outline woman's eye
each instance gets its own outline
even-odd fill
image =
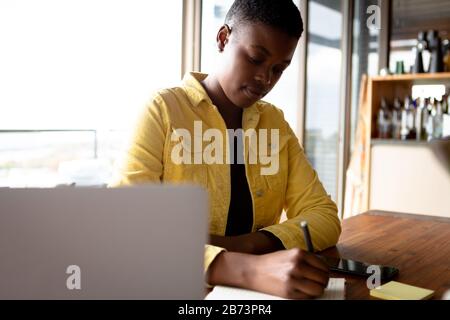
[[[263,61],[255,58],[249,57],[249,61],[253,64],[258,65],[263,63]]]
[[[274,74],[282,74],[284,71],[284,69],[280,68],[274,68],[273,71]]]

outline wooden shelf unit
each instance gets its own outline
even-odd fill
[[[406,74],[400,75],[378,76],[372,77],[368,79],[368,97],[369,111],[371,118],[368,122],[369,127],[365,129],[366,140],[369,144],[365,158],[365,179],[366,196],[363,200],[367,209],[370,209],[370,196],[371,192],[370,187],[371,159],[371,151],[374,140],[377,139],[377,116],[381,103],[381,99],[385,98],[388,103],[392,103],[396,97],[400,98],[402,102],[407,95],[411,95],[412,86],[418,84],[424,85],[435,84],[444,84],[446,88],[450,88],[450,72],[445,73],[423,74]],[[399,143],[399,147],[404,144]]]
[[[423,85],[436,84],[444,84],[448,89],[450,86],[450,72],[444,73],[422,74],[409,74],[399,75],[379,76],[373,77],[369,79],[369,86],[368,90],[371,113],[371,138],[376,138],[377,136],[376,126],[377,116],[381,103],[381,99],[385,98],[389,104],[397,97],[402,101],[407,95],[411,95],[411,89],[413,85],[419,84]]]

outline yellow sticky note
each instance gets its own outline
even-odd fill
[[[390,300],[419,300],[428,299],[433,296],[434,292],[433,290],[424,289],[419,287],[409,285],[394,281],[391,281],[387,283],[374,289],[370,290],[370,295],[377,298],[381,299]]]

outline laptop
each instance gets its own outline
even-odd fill
[[[0,299],[69,299],[175,299],[204,299],[205,287],[203,267],[204,247],[207,239],[208,205],[207,192],[198,187],[155,185],[136,186],[110,189],[102,188],[0,189]]]

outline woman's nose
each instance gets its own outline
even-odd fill
[[[255,80],[264,84],[265,85],[270,85],[272,80],[272,73],[270,69],[269,70],[265,70],[255,75]]]

